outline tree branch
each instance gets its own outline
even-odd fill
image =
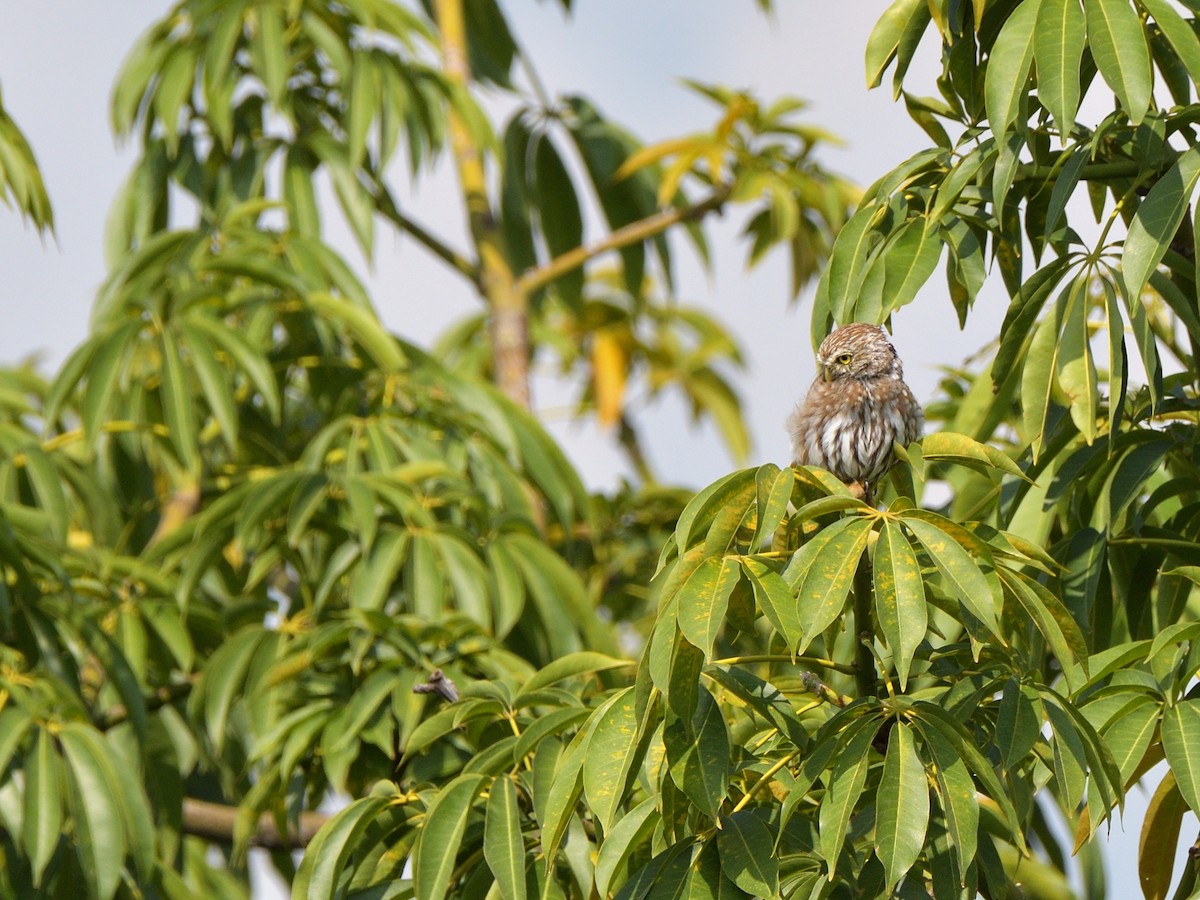
[[[502,236],[488,197],[482,156],[461,116],[451,107],[448,114],[448,130],[466,205],[469,228],[479,257],[479,286],[491,310],[490,335],[493,353],[494,376],[497,386],[511,399],[525,409],[531,409],[529,381],[528,294],[518,288],[504,250]],[[445,71],[449,80],[465,90],[470,80],[463,0],[437,0],[435,7]]]
[[[221,844],[232,844],[235,827],[240,811],[236,807],[185,797],[182,812],[182,829],[183,833]],[[261,816],[249,841],[250,846],[274,850],[292,850],[305,848],[319,830],[331,817],[323,813],[307,811],[300,813],[298,828],[289,822],[287,834],[280,833],[274,816],[265,813]]]
[[[720,208],[728,198],[731,190],[730,186],[721,186],[702,202],[682,208],[673,208],[631,223],[616,230],[603,239],[589,245],[574,248],[538,267],[528,270],[517,279],[515,287],[526,296],[593,258],[607,252],[620,249],[655,236],[677,224],[697,220]]]
[[[195,676],[190,676],[185,681],[159,687],[143,701],[147,712],[152,712],[187,696],[195,685]],[[129,720],[129,712],[125,704],[118,704],[95,716],[95,726],[104,732]]]
[[[1079,181],[1104,181],[1135,177],[1141,174],[1152,174],[1153,170],[1144,172],[1144,164],[1135,160],[1120,160],[1122,161],[1088,164],[1081,168]],[[1018,166],[1015,182],[1025,181],[1046,182],[1058,177],[1062,166],[1025,163]],[[1160,174],[1165,171],[1169,166],[1165,166],[1156,171]]]
[[[367,173],[372,182],[380,214],[414,239],[429,251],[465,277],[478,289],[482,290],[479,267],[415,221],[407,216],[399,209],[381,178],[380,174],[368,168]]]

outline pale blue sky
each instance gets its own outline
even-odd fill
[[[565,22],[556,1],[508,0],[505,5],[550,92],[586,92],[610,115],[649,141],[710,127],[713,112],[676,83],[679,76],[811,99],[811,120],[841,135],[849,145],[826,156],[826,163],[865,185],[928,142],[886,90],[865,91],[862,58],[867,36],[885,0],[780,0],[773,22],[759,14],[752,0],[577,0],[573,21]],[[55,365],[85,336],[90,302],[103,277],[102,231],[111,198],[128,170],[132,154],[116,149],[108,125],[108,95],[121,61],[136,37],[170,6],[163,0],[123,0],[105,3],[62,0],[52,3],[0,4],[0,78],[5,104],[35,146],[55,208],[59,240],[45,244],[14,215],[0,209],[0,303],[5,315],[0,335],[0,361],[12,362],[40,350]],[[741,386],[755,446],[750,462],[787,461],[787,446],[782,423],[813,375],[805,302],[789,310],[786,266],[779,256],[746,274],[739,215],[712,224],[716,274],[709,279],[682,253],[681,299],[702,304],[723,318],[739,336],[752,368]],[[418,342],[428,342],[453,318],[478,309],[470,294],[415,247],[380,227],[371,285],[382,316],[390,326]],[[896,318],[896,343],[918,398],[931,398],[940,364],[956,364],[995,334],[1008,300],[993,278],[965,335],[954,326],[940,270],[920,299]],[[692,432],[680,404],[664,404],[654,412],[650,453],[671,480],[699,487],[721,476],[733,465],[712,432]],[[410,211],[462,247],[463,228],[449,165],[442,165],[437,176],[414,192],[401,190]],[[549,424],[594,485],[613,485],[623,463],[608,442],[588,429]],[[1136,838],[1146,800],[1134,794],[1126,817],[1131,833],[1116,838],[1109,863],[1112,898],[1137,897]],[[933,93],[933,61],[928,53],[914,64],[910,78],[924,78],[923,93]],[[333,228],[330,236],[352,262],[364,268],[346,233]],[[562,401],[543,383],[537,401],[546,408]],[[1185,840],[1197,832],[1192,819],[1184,827]]]

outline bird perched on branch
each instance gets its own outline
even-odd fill
[[[920,406],[904,380],[901,361],[881,327],[856,322],[834,330],[821,344],[816,356],[817,375],[808,392],[786,424],[792,440],[793,464],[823,467],[866,497],[893,463],[893,440],[905,445],[923,434],[923,414]]]

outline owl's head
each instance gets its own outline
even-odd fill
[[[898,355],[882,329],[877,326],[863,323],[854,323],[836,329],[824,339],[817,352],[816,359],[819,374],[826,382],[850,378],[860,379],[884,377],[902,378],[902,368]]]

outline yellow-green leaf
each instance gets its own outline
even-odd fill
[[[525,854],[516,790],[510,777],[506,776],[494,780],[490,788],[486,810],[483,846],[485,859],[505,900],[522,900],[526,897]]]
[[[898,524],[887,522],[881,531],[876,546],[873,566],[876,613],[882,633],[893,658],[901,688],[905,689],[912,661],[918,647],[926,634],[928,619],[923,580],[916,555]],[[860,623],[858,627],[862,629],[866,623]]]
[[[889,890],[913,867],[923,848],[930,810],[929,787],[925,768],[919,756],[911,727],[902,721],[897,721],[890,733],[882,777],[877,794],[875,840],[876,853],[884,866],[886,883]]]
[[[678,624],[683,635],[694,645],[704,652],[706,659],[711,657],[717,635],[723,624],[729,601],[729,597],[740,578],[741,570],[736,559],[724,559],[710,558],[703,561],[684,585],[679,594]]]
[[[458,852],[473,802],[484,781],[483,775],[463,774],[454,779],[438,792],[429,807],[413,857],[414,890],[417,900],[442,900],[448,892],[451,876],[456,866]]]

